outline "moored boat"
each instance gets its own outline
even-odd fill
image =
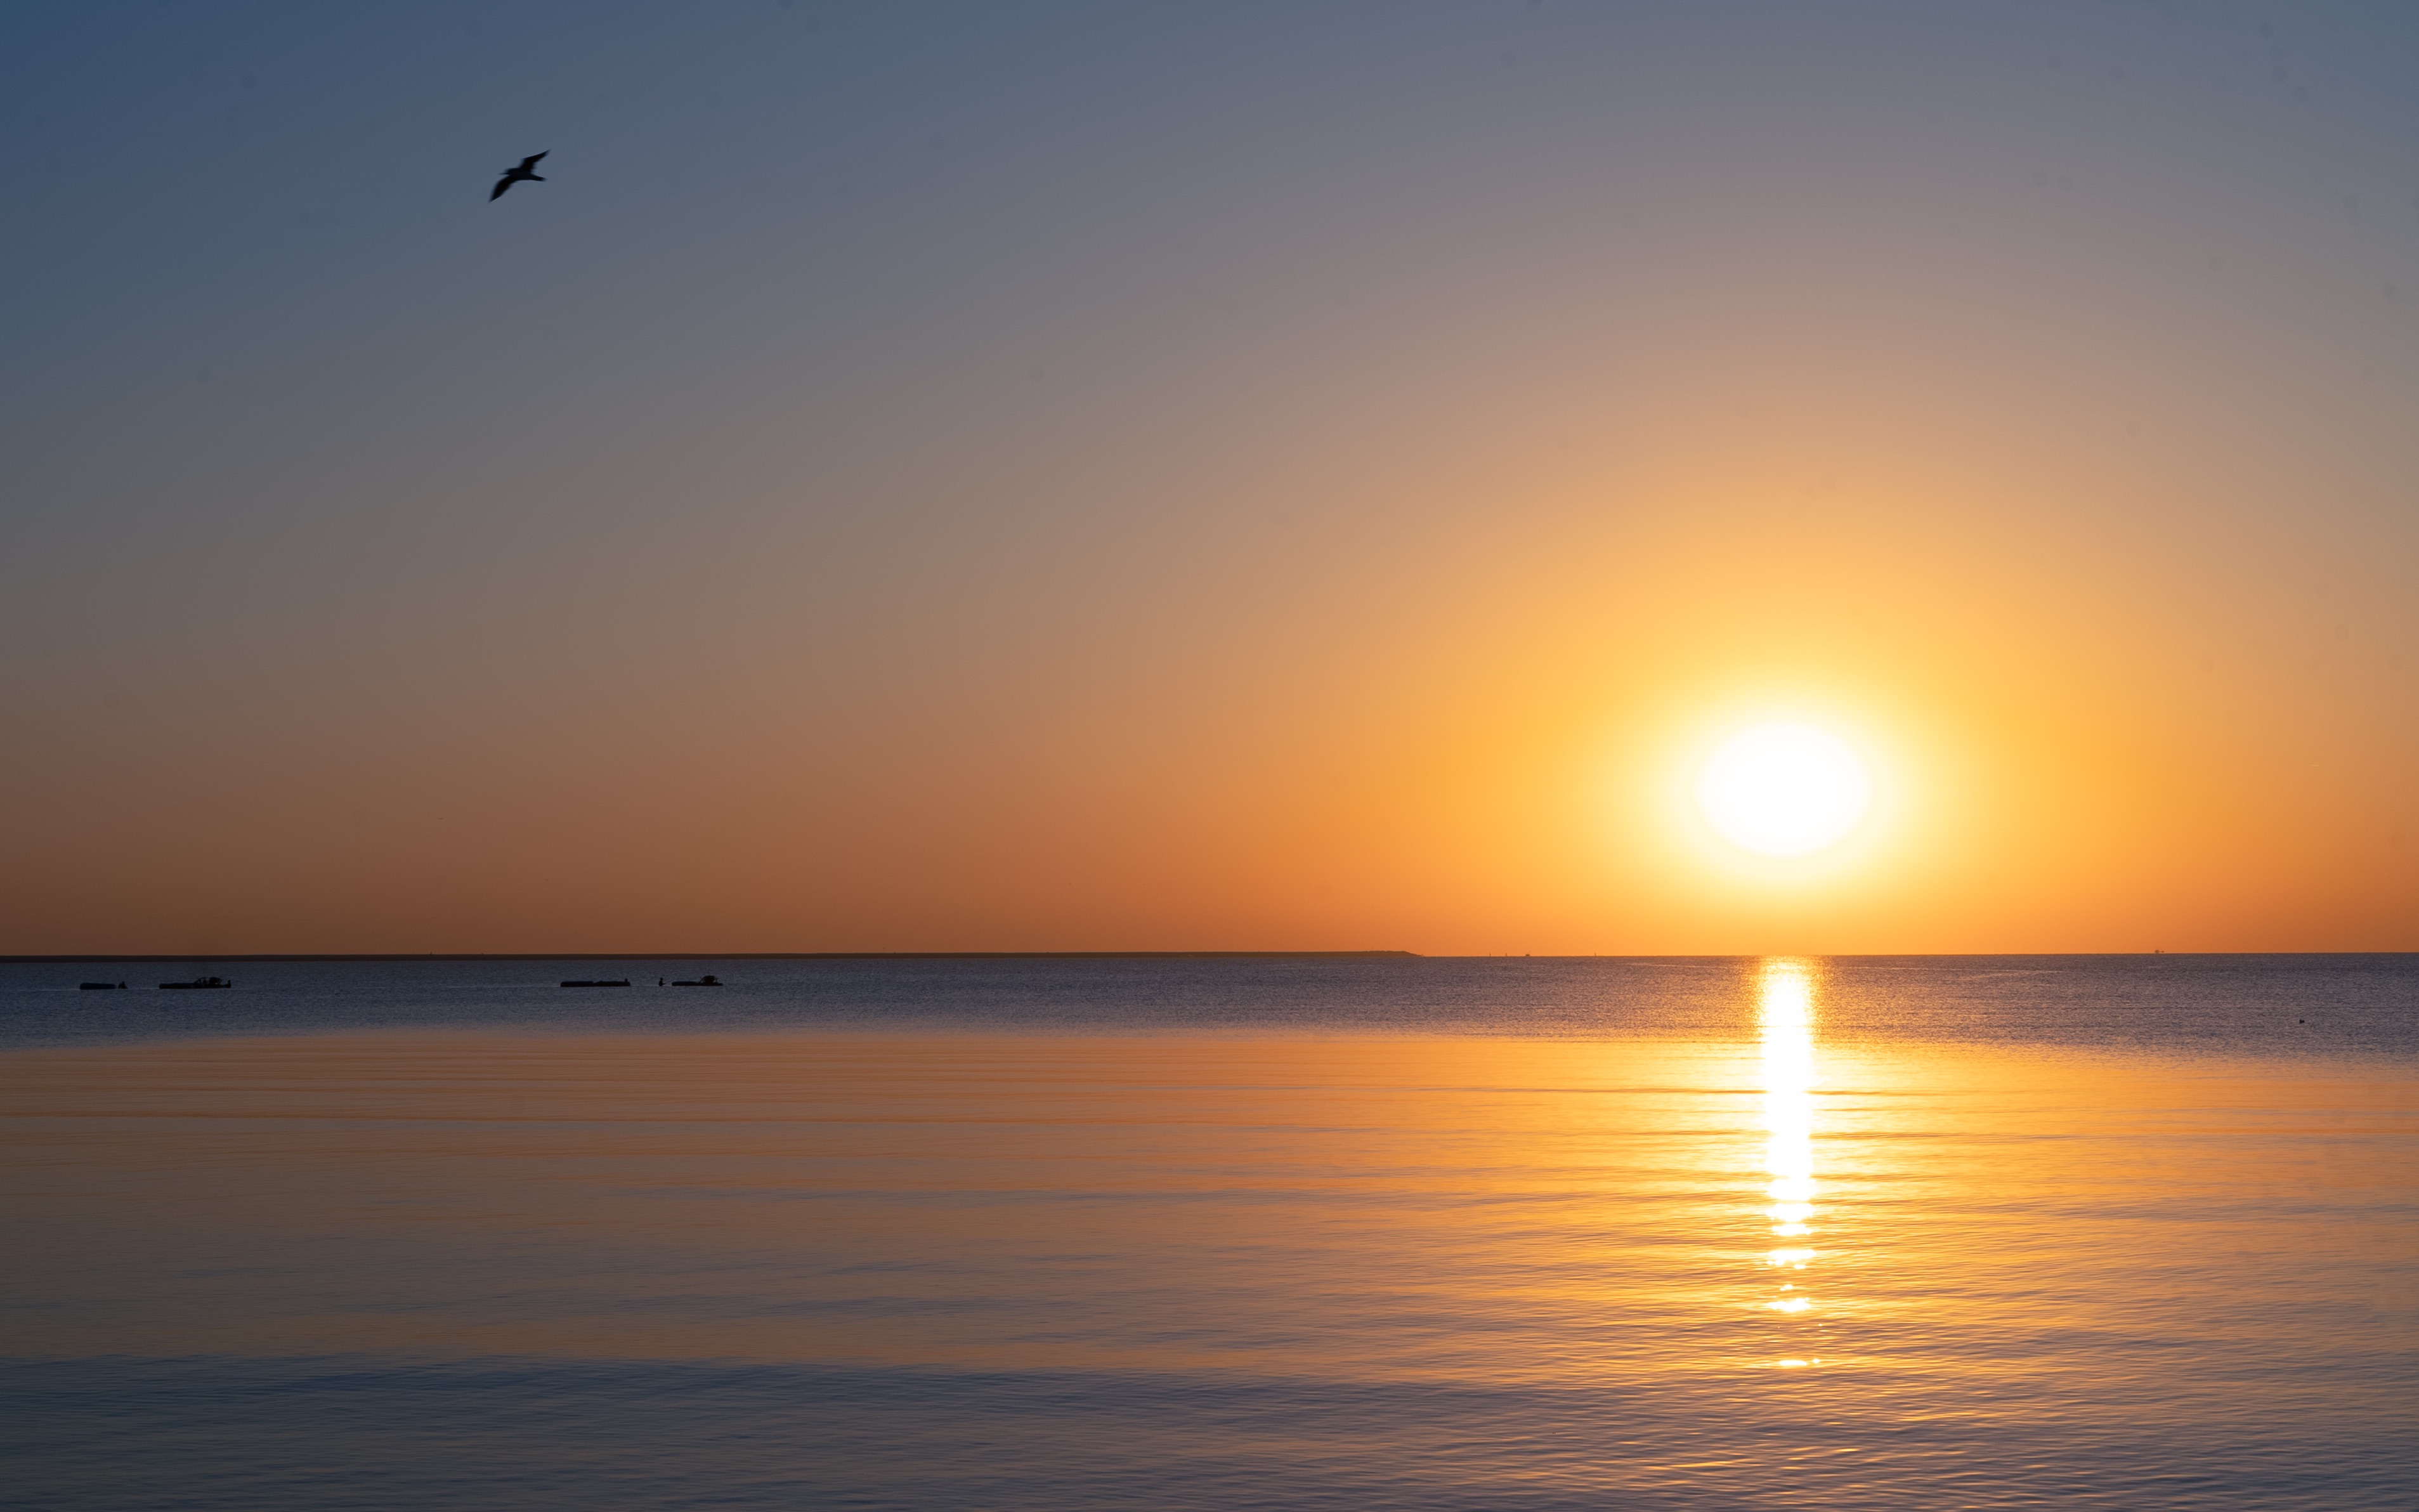
[[[670,984],[675,987],[718,987],[723,985],[716,975],[706,974],[693,980],[676,980]]]
[[[231,980],[213,976],[202,976],[190,980],[162,982],[158,985],[162,990],[222,989],[230,988],[234,985]]]
[[[618,980],[565,980],[561,981],[560,985],[564,988],[628,987],[631,981],[625,978]]]

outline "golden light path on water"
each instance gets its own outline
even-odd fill
[[[1813,1159],[1814,1089],[1817,1072],[1814,1050],[1813,972],[1809,962],[1777,958],[1764,963],[1759,985],[1759,1019],[1762,1057],[1768,1207],[1765,1211],[1776,1244],[1765,1255],[1765,1263],[1784,1277],[1764,1306],[1782,1315],[1810,1315],[1816,1304],[1804,1288],[1806,1269],[1818,1257],[1810,1243],[1817,1191]],[[1778,1362],[1786,1368],[1821,1364],[1820,1357],[1793,1355]]]

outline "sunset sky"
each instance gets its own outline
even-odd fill
[[[0,25],[4,285],[0,951],[48,952],[1406,949],[1438,954],[2419,949],[2419,9],[2396,5],[1173,4],[209,5],[22,4]],[[1810,858],[1754,858],[1708,831],[1690,796],[1698,766],[1726,733],[1778,718],[1835,732],[1871,768],[1874,806],[1849,840]],[[547,180],[486,200],[501,169],[543,149]]]

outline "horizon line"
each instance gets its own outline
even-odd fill
[[[1213,960],[1523,960],[1746,961],[1795,957],[1825,960],[2021,959],[2284,956],[2325,957],[2415,955],[2419,950],[2402,949],[2270,950],[2150,950],[2054,951],[1736,952],[1725,953],[1588,952],[1497,952],[1435,955],[1405,949],[1290,950],[1271,949],[1190,950],[1035,950],[737,952],[482,952],[0,954],[0,965],[27,964],[224,963],[328,963],[623,961]]]

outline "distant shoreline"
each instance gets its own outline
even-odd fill
[[[1313,951],[1255,950],[1132,951],[779,952],[632,952],[252,954],[0,955],[0,964],[141,964],[153,963],[379,963],[383,962],[698,961],[781,960],[787,961],[1023,960],[1126,959],[1153,960],[1218,959],[1418,959],[1418,952],[1381,949]]]

